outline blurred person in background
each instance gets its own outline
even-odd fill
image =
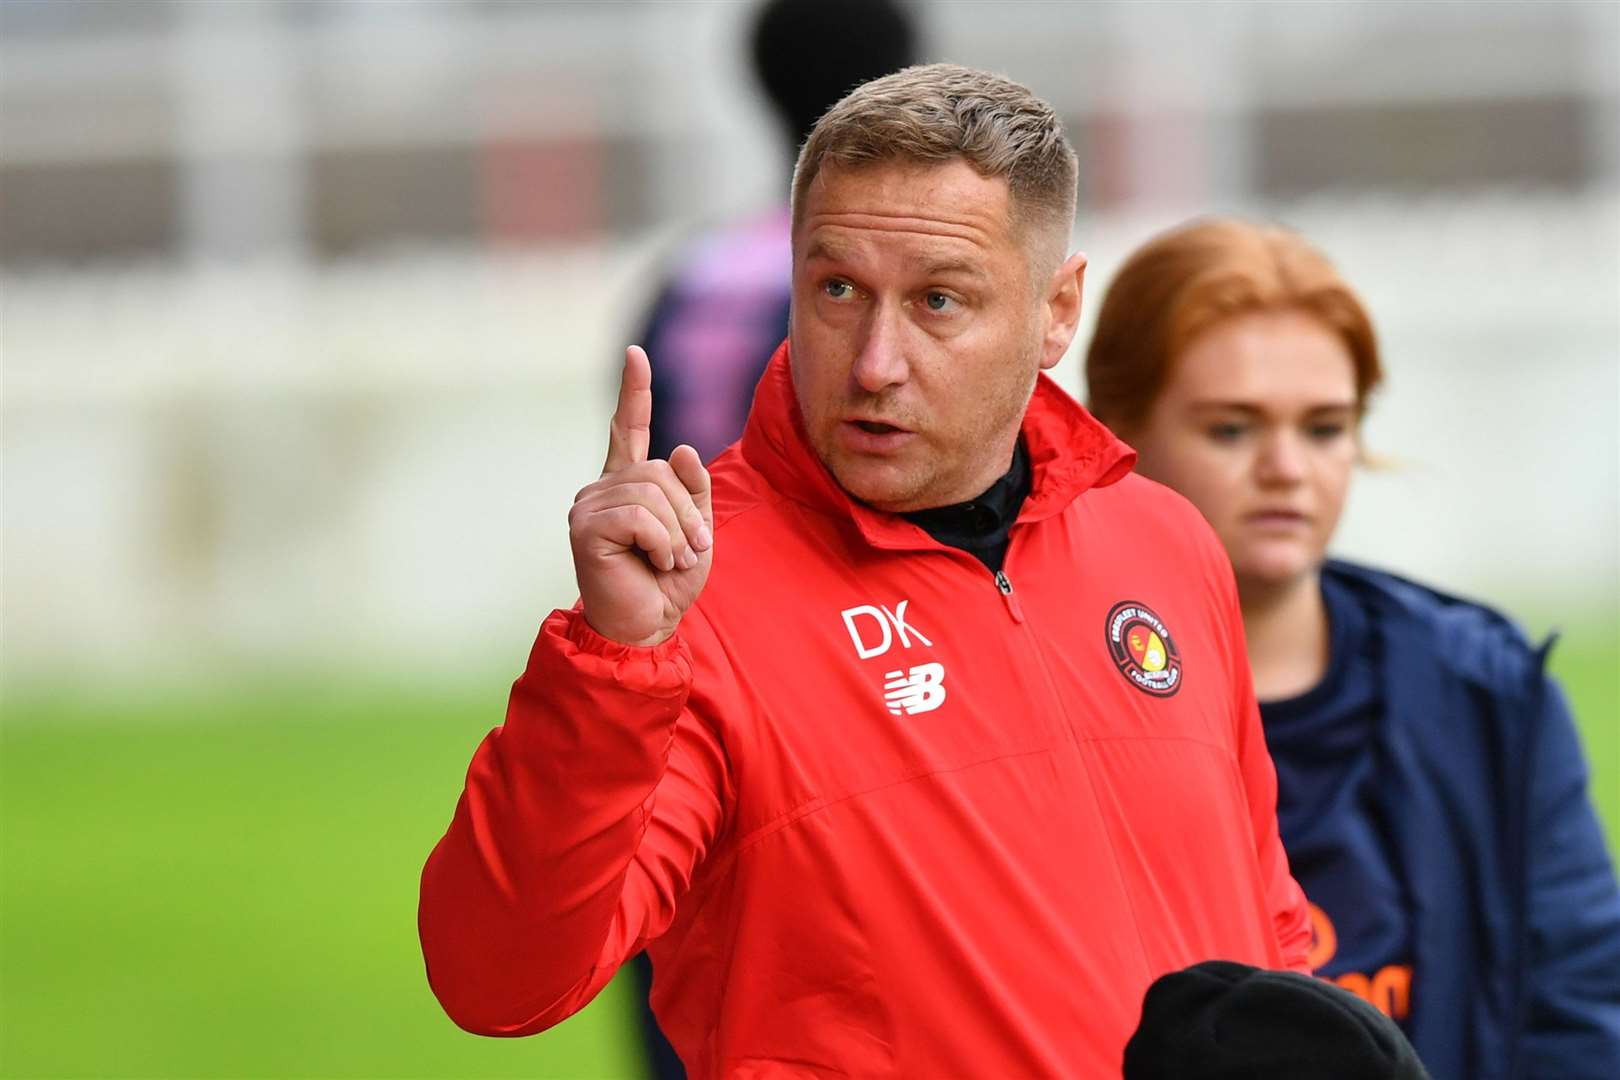
[[[691,445],[706,463],[741,436],[759,379],[778,344],[787,336],[791,288],[791,213],[785,205],[711,230],[681,253],[652,303],[647,322],[637,338],[657,361],[653,368],[653,398],[659,404],[651,419],[650,455],[667,459],[680,444]],[[753,72],[780,124],[789,168],[819,116],[857,85],[913,64],[918,60],[917,33],[910,14],[897,0],[767,0],[754,15],[747,46]],[[650,1010],[651,964],[643,953],[632,963],[649,1060],[656,1080],[680,1080],[686,1073]]]
[[[757,383],[777,345],[786,337],[790,296],[790,213],[783,205],[710,231],[681,252],[653,301],[639,340],[655,360],[653,392],[659,406],[652,419],[651,454],[666,458],[682,443],[693,446],[707,463],[741,435]],[[753,71],[781,125],[789,166],[821,113],[858,85],[918,61],[917,33],[909,13],[897,0],[768,0],[755,14],[748,42]]]
[[[1107,292],[1085,363],[1090,408],[1139,452],[1138,471],[1190,498],[1220,536],[1236,573],[1255,686],[1279,785],[1278,817],[1292,869],[1311,901],[1315,971],[1362,995],[1401,1023],[1432,1073],[1439,1078],[1591,1078],[1620,1076],[1620,893],[1588,795],[1586,768],[1562,691],[1543,669],[1548,646],[1533,647],[1507,619],[1493,611],[1377,570],[1325,558],[1361,450],[1359,425],[1382,372],[1373,327],[1357,296],[1323,256],[1292,231],[1218,218],[1192,223],[1157,237],[1128,258]]]
[[[793,302],[790,332],[762,378],[743,438],[706,470],[692,447],[650,459],[651,371],[644,351],[629,348],[602,477],[581,490],[568,517],[580,603],[546,618],[501,726],[478,748],[452,822],[423,869],[419,925],[430,985],[449,1015],[469,1031],[512,1036],[543,1030],[581,1009],[641,947],[653,950],[659,1020],[696,1076],[1099,1076],[1114,1075],[1152,979],[1208,956],[1304,970],[1310,918],[1276,833],[1274,776],[1259,727],[1231,571],[1214,535],[1185,501],[1131,474],[1132,454],[1047,377],[1077,332],[1085,257],[1067,253],[1079,164],[1050,106],[1007,79],[937,64],[867,82],[821,118],[801,152],[793,186]]]

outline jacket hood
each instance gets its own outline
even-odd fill
[[[933,544],[924,531],[901,517],[866,506],[843,490],[809,444],[792,381],[789,344],[785,340],[776,350],[760,380],[740,445],[742,457],[782,494],[821,513],[851,520],[871,545],[882,548],[913,548]],[[1056,515],[1087,490],[1115,483],[1131,472],[1137,455],[1042,372],[1039,376],[1021,427],[1032,470],[1031,491],[1016,519],[1021,524]]]

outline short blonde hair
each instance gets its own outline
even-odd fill
[[[1022,85],[994,75],[956,65],[934,64],[909,67],[859,86],[832,107],[818,121],[800,151],[792,184],[793,224],[800,223],[809,186],[827,164],[850,169],[897,161],[933,165],[962,159],[984,177],[1005,179],[1012,197],[1013,225],[1055,231],[1066,245],[1075,213],[1078,160],[1052,108]]]

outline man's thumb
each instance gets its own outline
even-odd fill
[[[675,448],[669,459],[672,469],[693,498],[695,504],[708,525],[713,528],[713,516],[711,496],[711,481],[708,471],[704,466],[698,453],[692,446],[683,444]]]

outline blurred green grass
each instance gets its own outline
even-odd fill
[[[380,686],[255,685],[145,693],[124,699],[82,690],[7,696],[0,733],[0,913],[0,1072],[9,1077],[632,1077],[642,1075],[639,1045],[618,983],[566,1024],[530,1039],[485,1039],[462,1033],[440,1011],[425,982],[415,928],[418,877],[423,860],[449,820],[471,752],[504,711],[504,686],[466,692]]]
[[[1557,676],[1566,691],[1577,720],[1592,775],[1592,797],[1605,826],[1611,856],[1620,857],[1620,616],[1607,615],[1564,624],[1558,628],[1559,639],[1550,656],[1549,669]]]
[[[505,685],[493,678],[475,688],[247,680],[224,686],[135,691],[59,687],[6,693],[0,715],[0,1075],[11,1077],[635,1077],[643,1070],[623,984],[612,985],[585,1013],[538,1037],[515,1040],[482,1039],[459,1032],[440,1012],[424,981],[414,922],[419,869],[449,818],[471,751],[504,711]],[[1568,630],[1553,660],[1581,718],[1598,803],[1611,838],[1620,837],[1620,626],[1595,618]]]

